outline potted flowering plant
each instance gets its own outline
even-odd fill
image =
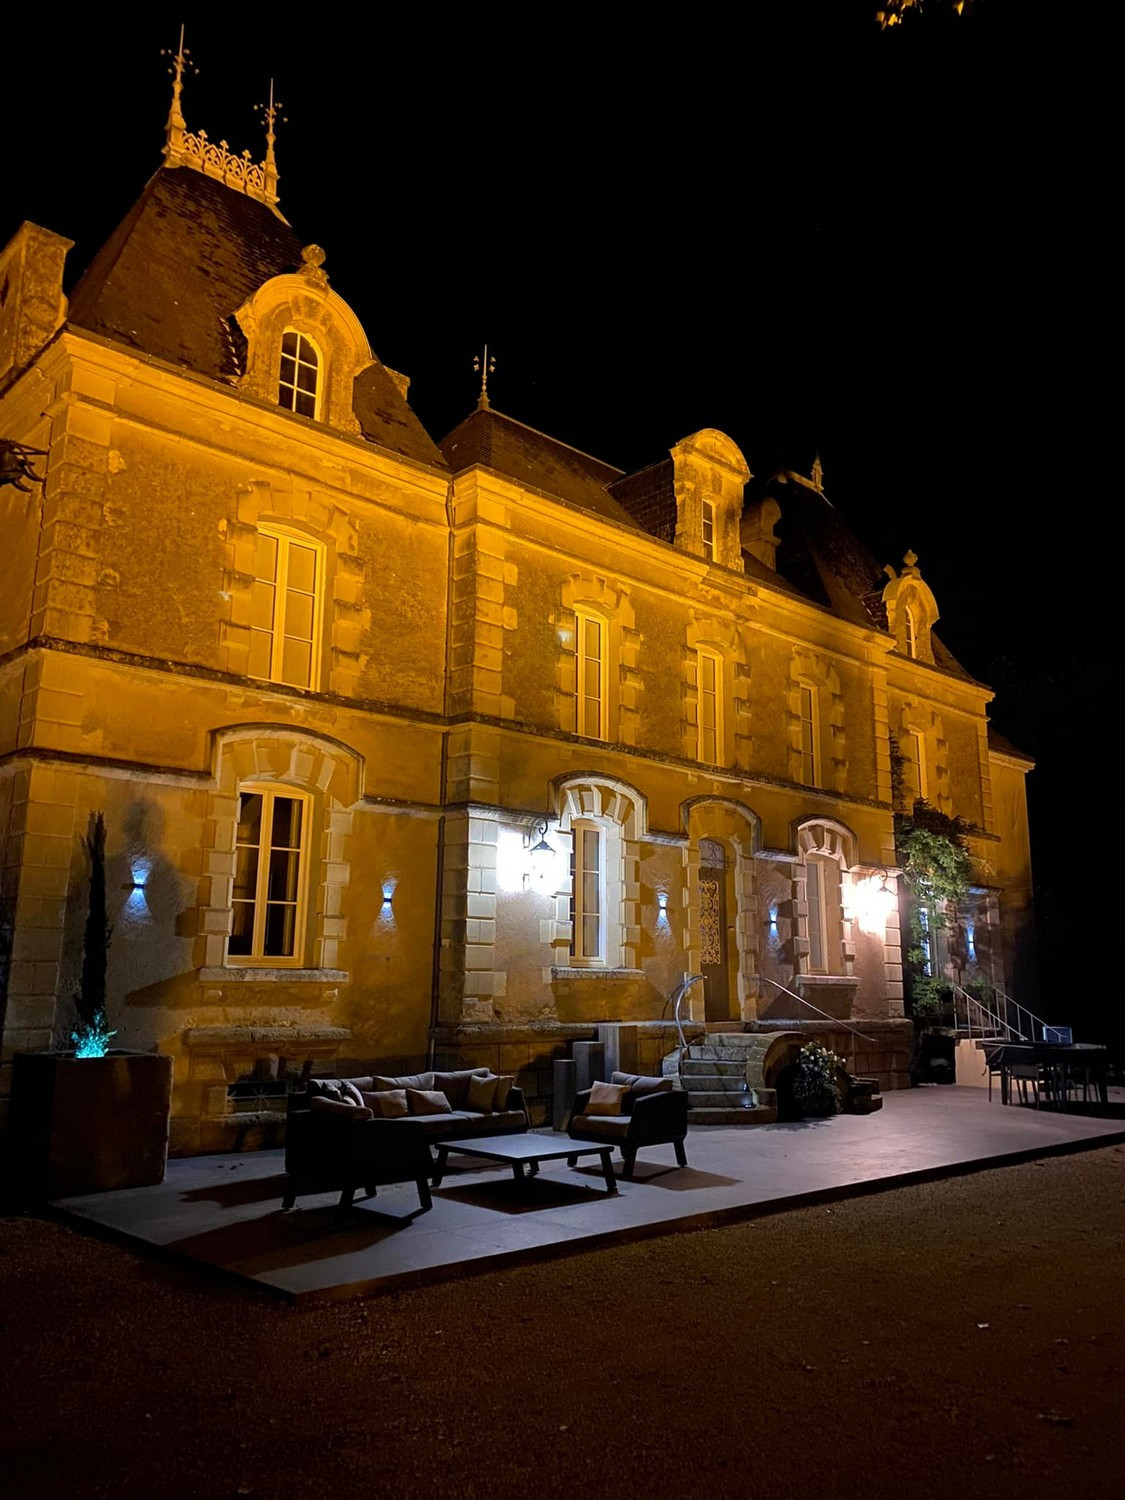
[[[791,1082],[791,1091],[795,1114],[799,1117],[824,1117],[836,1114],[840,1107],[840,1097],[836,1078],[837,1070],[844,1067],[845,1059],[816,1042],[810,1042],[800,1048]]]
[[[11,1134],[17,1188],[28,1196],[50,1198],[159,1183],[164,1179],[168,1147],[172,1057],[110,1048],[114,1035],[107,1021],[107,960],[112,931],[108,920],[106,890],[106,828],[102,813],[92,814],[83,846],[89,868],[81,985],[75,996],[76,1022],[70,1033],[73,1050],[15,1054],[12,1083]]]

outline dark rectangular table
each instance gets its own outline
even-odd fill
[[[566,1159],[572,1164],[578,1157],[596,1155],[600,1157],[607,1193],[617,1193],[617,1184],[612,1163],[612,1145],[598,1145],[568,1140],[561,1143],[556,1139],[524,1133],[482,1138],[457,1139],[437,1143],[437,1159],[432,1181],[434,1187],[439,1186],[445,1173],[448,1153],[455,1152],[497,1162],[508,1163],[517,1182],[525,1180],[525,1167],[534,1177],[542,1161]]]
[[[1011,1069],[1018,1065],[1033,1065],[1043,1069],[1054,1082],[1051,1092],[1052,1098],[1066,1108],[1068,1092],[1066,1085],[1067,1074],[1081,1071],[1089,1077],[1096,1090],[1101,1104],[1107,1104],[1108,1048],[1104,1045],[1085,1043],[1062,1044],[1037,1042],[1025,1043],[1004,1043],[994,1045],[982,1044],[989,1067],[1000,1071],[1002,1103],[1011,1103]]]

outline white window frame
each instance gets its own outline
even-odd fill
[[[807,933],[809,948],[808,964],[810,973],[826,974],[828,970],[827,955],[827,939],[825,917],[825,885],[823,863],[819,860],[810,857],[805,866],[806,881]]]
[[[608,720],[606,690],[607,674],[608,621],[602,616],[590,610],[576,609],[576,732],[583,736],[604,741],[608,739]],[[588,694],[586,690],[587,665],[594,659],[598,664],[598,695]],[[589,656],[587,649],[587,626],[596,626],[598,630],[599,653],[596,658]],[[596,703],[596,723],[590,724],[591,707]]]
[[[906,604],[903,611],[905,647],[907,656],[916,660],[918,656],[918,636],[917,623],[914,610],[910,604]]]
[[[701,535],[704,559],[709,562],[714,562],[716,558],[716,516],[714,502],[705,498],[702,502],[701,527]]]
[[[571,963],[576,967],[607,967],[607,830],[601,823],[588,819],[572,821]],[[597,859],[596,882],[596,897],[598,905],[596,934],[593,943],[587,943],[586,924],[590,914],[586,907],[585,857],[588,847],[587,836],[593,836]]]
[[[919,934],[918,946],[923,956],[921,970],[924,977],[931,978],[935,972],[935,924],[933,918],[933,909],[931,905],[923,902],[918,904],[917,911]]]
[[[723,701],[724,679],[722,655],[712,650],[700,648],[697,653],[697,758],[705,764],[720,765],[725,764],[723,730]],[[706,687],[706,664],[711,666],[713,677],[710,693]],[[708,728],[706,708],[708,698],[711,702],[714,724]]]
[[[914,765],[918,798],[926,800],[928,796],[928,781],[926,751],[926,741],[924,733],[916,729],[909,729],[908,733],[914,748]]]
[[[280,409],[315,420],[320,418],[324,380],[324,357],[319,345],[307,332],[290,325],[283,329],[278,376],[277,404]],[[313,391],[313,409],[311,413],[299,411],[297,401],[299,396],[308,396],[308,392],[297,384],[298,371],[301,366],[315,369],[316,379]],[[291,333],[297,340],[297,353],[291,356],[284,353],[284,338]],[[282,361],[290,358],[294,359],[294,378],[291,383],[284,379]],[[313,361],[303,357],[302,344],[307,345],[315,357]]]
[[[817,688],[812,684],[799,680],[799,714],[801,733],[800,751],[801,759],[801,784],[817,787],[821,785],[819,717],[819,698]]]
[[[250,954],[230,954],[230,934],[227,941],[226,965],[235,967],[303,968],[306,949],[310,851],[313,802],[310,794],[289,786],[266,783],[249,782],[238,786],[239,812],[235,828],[235,858],[239,847],[237,830],[241,819],[241,798],[245,795],[259,795],[263,798],[256,885],[252,904],[254,913]],[[297,848],[298,868],[295,908],[293,953],[289,955],[265,954],[265,932],[269,901],[268,897],[273,807],[278,797],[302,804],[300,841]],[[233,912],[236,902],[232,885],[231,907],[233,929]]]
[[[268,678],[252,673],[258,680],[276,682],[316,690],[319,684],[325,578],[326,549],[322,544],[302,533],[275,526],[262,524],[257,529],[259,534],[273,539],[277,544],[276,574],[272,584],[274,591],[273,615],[271,627],[270,668]],[[307,683],[290,682],[284,675],[284,660],[286,613],[288,605],[288,580],[291,548],[294,544],[314,552],[315,562],[309,678]],[[265,633],[261,628],[251,624],[251,632]]]

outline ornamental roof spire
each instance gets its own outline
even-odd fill
[[[266,157],[263,163],[252,162],[248,149],[237,155],[230,151],[227,141],[211,142],[204,130],[188,132],[182,109],[183,78],[185,71],[198,72],[184,43],[184,27],[181,26],[179,46],[174,55],[165,49],[161,54],[173,58],[169,71],[173,79],[172,102],[166,126],[163,155],[165,167],[190,167],[270,207],[279,217],[277,184],[278,176],[274,149],[276,137],[275,127],[282,104],[274,99],[274,84],[271,78],[269,105],[260,106],[266,125]]]
[[[481,390],[476,409],[486,411],[490,409],[490,404],[488,396],[488,376],[495,372],[496,366],[495,358],[489,356],[487,342],[483,349],[483,355],[473,357],[473,370],[481,374]]]

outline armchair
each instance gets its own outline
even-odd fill
[[[378,1185],[414,1181],[423,1212],[433,1207],[428,1181],[433,1166],[421,1121],[373,1118],[371,1110],[338,1098],[298,1092],[289,1097],[285,1153],[286,1178],[282,1208],[293,1208],[298,1195],[340,1190],[340,1208],[350,1208],[358,1188],[367,1197],[374,1197]]]
[[[591,1090],[580,1092],[575,1098],[567,1128],[570,1139],[611,1143],[619,1146],[624,1162],[622,1176],[632,1177],[638,1148],[643,1146],[672,1143],[679,1166],[687,1166],[685,1143],[689,1100],[686,1093],[674,1088],[672,1079],[613,1072],[610,1083],[626,1089],[620,1101],[620,1114],[588,1114]]]

